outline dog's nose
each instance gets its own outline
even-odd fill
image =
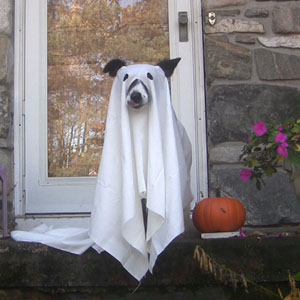
[[[136,103],[141,103],[142,101],[142,96],[140,92],[134,91],[133,91],[130,96],[131,100],[132,100]]]

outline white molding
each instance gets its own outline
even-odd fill
[[[40,152],[39,161],[39,180],[41,185],[47,181],[48,177],[48,163],[44,163],[48,161],[48,95],[48,45],[47,41],[48,37],[48,25],[47,4],[46,0],[39,0],[39,13],[40,19],[39,23],[40,27],[39,31],[40,37],[38,46],[40,55],[40,64],[39,69],[41,76],[39,80],[39,92],[40,100],[38,112],[39,118],[39,122],[40,126],[38,134],[39,134],[39,154]]]
[[[192,10],[193,8],[191,0],[179,0],[175,1],[169,1],[169,16],[170,38],[170,52],[172,58],[181,57],[181,60],[171,78],[172,97],[172,101],[174,109],[178,118],[182,123],[186,130],[190,139],[192,145],[193,157],[191,172],[191,188],[196,202],[198,199],[198,190],[200,190],[200,183],[198,179],[198,162],[197,157],[199,152],[197,140],[197,131],[196,127],[197,122],[195,118],[195,106],[196,96],[194,92],[196,83],[193,68],[194,70],[195,61],[193,56],[194,52],[194,40],[193,33],[194,29],[193,14]],[[178,12],[187,12],[188,18],[188,42],[179,42],[179,31]]]
[[[24,76],[25,53],[24,49],[25,41],[25,7],[26,3],[25,0],[15,0],[15,26],[14,37],[15,35],[14,44],[14,129],[13,127],[14,135],[14,187],[15,185],[14,194],[14,201],[15,215],[17,216],[24,215],[25,211],[25,204],[23,200],[23,196],[24,178],[23,174],[24,166],[24,99],[25,95]]]
[[[71,215],[28,215],[24,216],[16,217],[15,221],[16,225],[15,230],[29,231],[38,226],[44,224],[50,227],[53,226],[56,228],[67,228],[65,227],[74,228],[89,228],[90,218],[90,214],[73,214]]]
[[[47,0],[31,0],[27,2],[25,14],[25,27],[26,31],[25,50],[25,111],[26,117],[25,136],[26,134],[25,144],[26,150],[25,155],[26,179],[25,183],[26,193],[26,197],[25,210],[26,214],[43,213],[55,214],[56,213],[82,213],[89,212],[93,201],[96,178],[48,178],[47,161],[47,152],[48,148],[47,143],[47,69]]]
[[[190,43],[178,42],[178,30],[175,30],[170,36],[171,58],[182,56],[182,53],[189,53],[189,57],[179,63],[177,69],[183,69],[189,64],[188,59],[192,60],[193,69],[185,71],[186,76],[180,78],[179,74],[175,72],[171,78],[172,88],[176,94],[180,94],[181,81],[193,80],[193,93],[194,99],[193,108],[190,104],[188,107],[184,101],[189,99],[183,96],[189,92],[183,93],[181,99],[173,98],[173,104],[178,117],[189,132],[196,131],[190,137],[193,147],[192,183],[191,184],[196,203],[204,198],[208,197],[208,177],[207,154],[206,110],[205,99],[204,64],[203,45],[202,16],[201,1],[197,0],[179,0],[175,1],[169,1],[170,21],[170,27],[178,28],[177,11],[187,11],[192,13],[188,16],[189,20],[188,27]],[[193,72],[192,76],[189,74]]]
[[[194,32],[193,36],[194,40],[194,54],[195,64],[196,68],[194,68],[195,88],[195,119],[197,123],[196,126],[197,148],[198,149],[197,162],[198,169],[197,172],[197,179],[199,180],[199,184],[200,190],[197,191],[198,195],[197,197],[198,201],[204,198],[208,197],[209,193],[208,188],[208,171],[207,140],[206,117],[205,85],[204,62],[203,37],[202,16],[202,0],[191,0],[193,4],[192,8],[194,25],[193,28]]]

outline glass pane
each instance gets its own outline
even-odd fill
[[[61,177],[96,176],[101,156],[105,130],[105,122],[111,86],[113,80],[102,73],[102,69],[109,60],[115,58],[125,59],[129,63],[156,63],[161,60],[169,57],[168,14],[168,0],[48,0],[48,177]]]

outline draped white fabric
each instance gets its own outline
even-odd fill
[[[188,207],[193,198],[190,189],[189,173],[191,162],[191,146],[184,128],[176,118],[171,102],[168,81],[160,66],[144,65],[123,66],[118,72],[112,88],[107,119],[104,145],[97,183],[89,230],[71,229],[60,232],[63,237],[59,239],[45,237],[49,232],[45,229],[43,238],[31,238],[35,242],[39,241],[56,248],[79,254],[92,246],[99,251],[104,250],[116,258],[133,277],[140,281],[148,270],[152,271],[157,257],[173,239],[184,231],[184,209]],[[149,91],[150,99],[149,103],[142,108],[134,109],[128,106],[126,102],[126,92],[129,86],[136,78],[141,79]],[[19,240],[30,240],[29,233],[19,232],[12,232],[12,237]],[[147,216],[147,224],[145,229],[141,198],[146,198]],[[147,73],[151,74],[153,79],[148,78]],[[123,80],[127,73],[127,80]]]
[[[183,211],[192,199],[189,182],[189,169],[191,161],[191,146],[185,131],[181,124],[177,121],[172,106],[167,78],[160,67],[148,65],[134,65],[123,67],[119,70],[112,89],[107,122],[107,128],[101,166],[100,166],[95,199],[90,228],[90,236],[96,244],[119,260],[128,271],[139,280],[144,276],[148,269],[152,270],[157,257],[174,238],[184,231],[184,220]],[[149,91],[151,98],[149,104],[140,109],[129,108],[126,102],[126,92],[130,84],[137,78],[143,81]],[[148,218],[145,232],[141,202],[141,198],[146,198]],[[152,74],[153,80],[147,77],[147,73]],[[127,73],[128,79],[123,81]]]

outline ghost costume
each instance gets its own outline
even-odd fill
[[[157,257],[174,238],[184,231],[184,208],[188,207],[192,197],[190,189],[189,172],[191,161],[191,146],[185,130],[176,118],[172,107],[168,83],[163,70],[158,66],[144,65],[123,66],[118,72],[112,88],[108,113],[104,146],[96,189],[95,200],[91,218],[90,237],[99,247],[108,252],[121,262],[124,267],[136,278],[140,280],[148,270],[152,271]],[[149,92],[150,99],[148,104],[139,109],[134,109],[128,106],[126,100],[126,92],[130,84],[138,78],[145,84]],[[142,198],[146,198],[147,214],[147,224],[145,233],[141,200]],[[152,75],[153,79],[147,77],[148,72]]]
[[[96,185],[95,197],[92,209],[90,225],[88,230],[69,230],[58,231],[61,239],[47,238],[47,231],[44,227],[42,232],[24,233],[18,231],[12,232],[12,237],[17,240],[40,242],[56,248],[75,253],[80,254],[92,246],[99,252],[106,251],[116,258],[130,274],[140,281],[148,270],[152,271],[158,256],[173,239],[184,231],[184,209],[188,209],[192,198],[189,175],[191,163],[191,145],[184,128],[176,118],[171,102],[168,81],[163,70],[159,66],[145,65],[122,66],[118,71],[111,92],[106,127],[104,147]],[[136,79],[141,80],[149,92],[149,103],[137,109],[128,106],[126,99],[128,87]],[[145,225],[143,215],[142,198],[146,199],[147,216]]]

